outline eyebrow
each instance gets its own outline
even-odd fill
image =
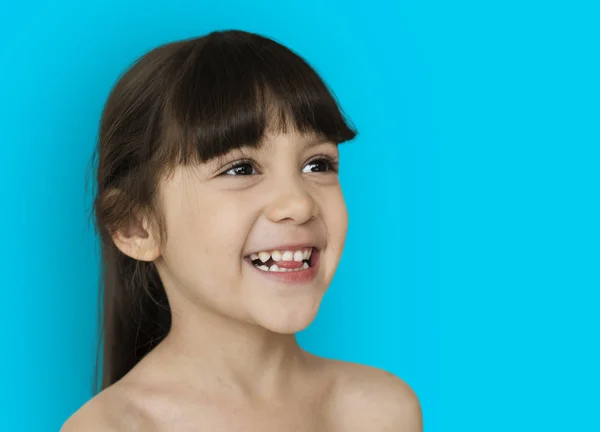
[[[264,150],[268,150],[273,145],[273,141],[269,140],[265,140],[255,145],[250,145],[234,148],[221,155],[209,159],[206,163],[211,163],[217,165],[224,164],[228,158],[228,155],[232,153],[240,153],[240,156],[245,156],[247,151],[251,152]],[[301,139],[302,143],[302,149],[304,150],[323,144],[328,143],[332,144],[338,148],[339,144],[329,139],[325,136],[315,136],[307,139]]]
[[[315,146],[322,144],[329,143],[333,144],[337,146],[337,144],[326,137],[324,136],[319,136],[309,140],[305,140],[304,147],[305,148],[307,148]]]
[[[301,139],[302,143],[302,149],[306,149],[326,143],[330,143],[337,146],[338,144],[324,136],[316,136],[307,139],[303,138]],[[264,149],[268,150],[273,145],[273,141],[269,140],[262,143],[262,144],[254,148],[259,149]]]

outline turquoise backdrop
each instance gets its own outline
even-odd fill
[[[300,53],[322,74],[361,133],[356,141],[343,147],[341,176],[350,214],[350,232],[338,273],[314,324],[300,335],[301,344],[319,354],[384,368],[403,378],[417,392],[422,404],[426,431],[598,431],[600,250],[599,221],[600,14],[597,2],[565,1],[370,0],[240,1],[141,0],[119,1],[32,0],[22,3],[3,1],[0,10],[0,259],[2,310],[0,314],[0,431],[57,431],[64,420],[90,397],[96,332],[97,257],[93,232],[88,222],[84,179],[103,103],[116,78],[134,59],[159,44],[220,29],[237,28],[272,36]]]

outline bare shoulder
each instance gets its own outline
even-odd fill
[[[134,401],[134,390],[123,384],[117,383],[96,395],[70,416],[62,426],[59,432],[117,432],[151,431],[150,425],[144,415],[143,410],[139,409]]]
[[[117,430],[111,419],[108,408],[105,394],[99,394],[87,402],[74,413],[67,420],[61,427],[60,432],[79,432],[83,431],[98,432],[112,432]]]
[[[423,431],[421,406],[415,391],[402,379],[384,370],[378,368],[352,363],[333,361],[329,364],[336,369],[337,380],[335,395],[336,418],[345,419],[344,430],[349,430],[381,432],[419,432]]]

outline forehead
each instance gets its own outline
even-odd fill
[[[279,146],[284,147],[293,146],[298,149],[302,150],[325,143],[335,144],[323,136],[315,133],[302,133],[295,131],[288,132],[268,133],[267,132],[256,148],[267,151],[272,151]]]
[[[185,173],[192,172],[196,172],[204,168],[209,169],[224,163],[231,162],[232,157],[249,157],[257,152],[265,154],[272,154],[282,152],[287,153],[291,149],[301,152],[316,146],[327,145],[337,148],[338,144],[323,136],[312,132],[302,133],[295,131],[277,132],[266,132],[261,140],[256,143],[234,147],[219,155],[214,156],[203,162],[189,164],[176,164],[165,173],[165,179],[181,178]]]
[[[208,164],[229,162],[232,157],[251,157],[256,154],[267,155],[297,153],[299,154],[314,147],[325,145],[329,145],[333,147],[337,147],[337,143],[335,143],[323,136],[311,133],[285,132],[283,133],[268,133],[257,143],[253,145],[243,146],[232,149],[226,153],[208,162]]]

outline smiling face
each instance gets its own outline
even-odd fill
[[[160,256],[155,262],[168,295],[172,310],[184,314],[196,308],[257,325],[279,333],[292,333],[304,329],[314,319],[323,296],[333,277],[341,255],[347,230],[347,214],[337,174],[338,146],[311,135],[291,133],[267,135],[261,147],[239,149],[203,164],[177,167],[160,185],[159,201],[166,225],[167,240],[160,250]]]

